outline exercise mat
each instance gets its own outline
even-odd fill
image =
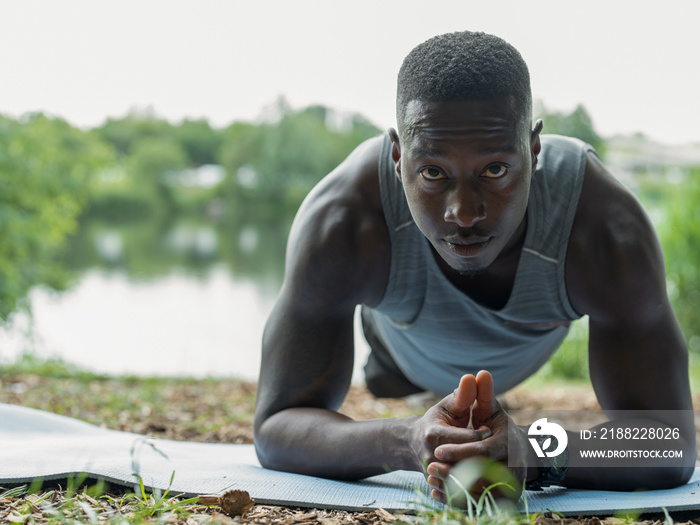
[[[86,474],[91,478],[101,478],[111,483],[132,487],[142,480],[145,487],[183,495],[218,494],[230,489],[245,489],[258,504],[263,504],[363,511],[381,507],[390,511],[415,510],[435,505],[423,476],[418,472],[396,471],[353,482],[330,480],[263,469],[258,462],[252,445],[215,444],[158,439],[136,434],[106,429],[74,419],[24,407],[0,404],[0,486],[29,483],[38,478],[45,480],[64,480]],[[565,489],[554,486],[541,492],[526,492],[520,503],[521,509],[531,512],[557,511],[566,514],[612,514],[622,509],[642,512],[700,510],[700,467],[689,484],[673,489],[632,493]]]

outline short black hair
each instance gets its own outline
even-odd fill
[[[528,67],[518,51],[501,38],[481,32],[463,31],[436,36],[415,47],[405,58],[398,75],[397,90],[397,125],[403,127],[406,107],[411,100],[435,102],[446,102],[458,100],[490,100],[512,95],[516,106],[531,125],[532,99]]]

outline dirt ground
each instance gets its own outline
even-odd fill
[[[155,385],[153,394],[144,392],[119,380],[95,380],[83,385],[79,381],[52,379],[31,374],[0,378],[0,402],[28,406],[60,413],[112,428],[171,439],[234,443],[252,443],[252,420],[255,384],[237,381],[173,381]],[[392,522],[396,517],[382,511],[359,513],[264,506],[257,506],[235,522],[292,525],[315,523],[330,525],[345,523],[366,524]],[[551,409],[596,410],[598,405],[590,386],[575,385],[541,389],[517,388],[499,399],[508,410]],[[427,396],[415,396],[405,399],[376,399],[362,387],[353,385],[341,410],[350,417],[359,419],[420,414],[436,400]],[[555,516],[540,516],[535,522],[539,525],[601,525],[620,525],[618,520],[599,518],[560,519]],[[678,522],[690,520],[700,524],[699,516],[686,516]],[[700,394],[694,397],[694,407],[700,410]],[[142,392],[129,401],[127,392]],[[122,399],[122,405],[110,400],[111,396]],[[700,421],[696,421],[698,435],[700,443]],[[655,520],[647,520],[645,525],[651,525]]]

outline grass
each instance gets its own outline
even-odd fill
[[[84,371],[56,359],[42,360],[30,354],[24,354],[13,363],[0,365],[0,401],[21,404],[76,418],[105,427],[186,440],[242,442],[252,437],[246,428],[252,420],[252,408],[255,396],[255,385],[231,380],[197,380],[188,378],[107,376]]]
[[[198,522],[206,521],[207,523],[228,522],[228,517],[223,516],[217,521],[216,513],[207,507],[197,504],[197,498],[184,499],[163,494],[148,494],[141,483],[141,492],[114,494],[105,493],[105,485],[99,482],[94,485],[85,485],[85,478],[69,479],[65,489],[41,490],[39,486],[31,487],[23,486],[17,487],[0,494],[0,521],[16,523],[78,524],[115,523],[188,523],[188,520],[199,518]]]
[[[95,424],[173,439],[228,442],[251,442],[252,409],[256,385],[232,380],[212,379],[112,377],[88,372],[54,359],[44,360],[27,353],[12,363],[0,365],[0,401],[30,406],[81,419]],[[416,525],[440,524],[499,525],[569,525],[554,516],[520,514],[511,507],[494,500],[489,491],[477,499],[462,489],[462,496],[469,504],[462,511],[455,508],[425,508],[416,516],[390,516],[385,512],[375,511],[360,513],[258,506],[242,518],[234,519],[221,513],[218,508],[201,505],[192,499],[185,499],[169,493],[148,493],[142,483],[131,491],[78,477],[63,486],[39,485],[0,489],[0,523],[84,524],[169,523],[192,525],[200,523],[262,523],[278,525],[305,525],[310,522],[334,525],[349,523],[365,525],[396,520]],[[586,525],[601,525],[601,520],[592,519],[580,521]],[[544,375],[544,381],[557,385],[555,377]],[[621,525],[621,522],[606,522],[606,525]]]

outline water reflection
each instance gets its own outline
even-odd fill
[[[34,315],[34,344],[39,355],[55,355],[93,371],[114,374],[158,375],[220,376],[256,379],[260,360],[260,339],[265,321],[274,300],[262,293],[251,278],[233,279],[226,266],[218,265],[197,276],[175,271],[148,281],[135,282],[121,271],[87,270],[73,288],[60,294],[36,288],[32,293],[31,299]],[[17,315],[14,330],[0,334],[0,345],[5,349],[24,344],[21,334],[28,326],[29,319]]]
[[[165,238],[166,246],[169,250],[175,253],[190,253],[195,257],[201,259],[215,259],[218,249],[218,236],[213,226],[205,225],[178,224],[171,231],[167,233]]]
[[[245,222],[219,222],[183,218],[123,224],[94,221],[83,225],[71,241],[65,263],[77,275],[73,286],[61,294],[38,288],[29,295],[34,319],[15,314],[10,325],[0,331],[1,356],[11,358],[29,347],[41,355],[56,355],[89,369],[101,372],[170,375],[218,375],[257,378],[262,330],[280,286],[283,274],[284,252],[291,217],[281,221],[255,221],[248,216]],[[32,327],[32,338],[25,335]]]
[[[251,253],[255,251],[258,247],[259,239],[258,230],[253,227],[247,226],[242,229],[240,233],[239,240],[239,247],[243,252],[247,253]]]
[[[91,268],[97,268],[123,271],[130,279],[137,280],[157,278],[175,270],[194,275],[205,275],[214,265],[222,265],[230,271],[234,279],[240,276],[249,277],[264,294],[276,294],[282,279],[286,241],[292,219],[291,215],[280,220],[264,220],[247,217],[238,221],[207,221],[203,219],[186,218],[164,219],[116,225],[112,223],[94,221],[84,225],[72,240],[66,262],[70,268],[79,273]]]
[[[113,265],[122,259],[124,254],[124,243],[120,232],[107,230],[96,234],[95,241],[95,248],[100,258],[108,264]]]

